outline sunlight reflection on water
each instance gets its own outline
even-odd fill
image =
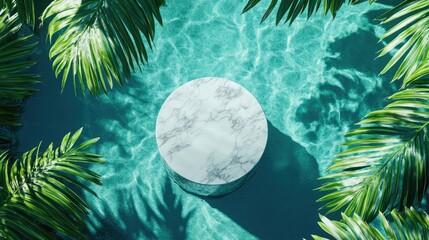
[[[233,80],[245,87],[257,98],[277,135],[285,145],[284,150],[281,146],[270,147],[278,152],[270,153],[270,159],[275,160],[277,154],[279,161],[265,167],[278,177],[270,182],[274,186],[264,186],[264,193],[282,191],[286,194],[273,194],[274,202],[288,204],[290,199],[302,197],[299,189],[276,189],[275,186],[290,186],[282,181],[293,180],[293,175],[281,179],[282,172],[293,173],[291,168],[303,173],[315,170],[315,175],[322,174],[329,164],[331,157],[338,149],[335,144],[339,142],[349,126],[357,121],[368,111],[382,106],[381,100],[389,94],[392,89],[383,87],[389,80],[377,76],[383,63],[373,61],[376,51],[382,47],[375,42],[384,29],[375,26],[373,20],[384,6],[377,4],[360,4],[356,6],[344,6],[334,21],[318,13],[308,20],[299,16],[292,26],[282,25],[275,27],[273,16],[259,24],[264,8],[260,7],[241,15],[244,2],[238,4],[228,0],[210,1],[185,1],[170,1],[162,10],[163,27],[156,26],[155,47],[141,73],[136,73],[131,81],[122,88],[117,87],[106,96],[95,98],[85,97],[83,109],[87,136],[100,136],[101,140],[95,150],[104,155],[107,163],[92,168],[103,176],[103,186],[94,188],[99,195],[99,199],[86,195],[95,211],[90,220],[94,239],[222,239],[287,238],[287,228],[298,228],[294,232],[308,238],[314,229],[307,226],[295,226],[294,221],[275,215],[267,220],[267,215],[260,221],[273,221],[279,224],[261,224],[265,229],[257,229],[257,221],[231,217],[227,212],[213,207],[203,199],[185,193],[169,181],[157,150],[154,133],[156,117],[163,102],[172,91],[183,83],[198,78],[212,76]],[[257,201],[261,196],[253,196],[248,188],[232,194],[247,206],[256,207],[250,201]],[[248,215],[256,220],[261,212],[276,213],[268,201],[267,206],[260,206]],[[285,155],[286,151],[295,153],[288,156],[301,156],[292,160],[307,159],[292,166]],[[305,183],[316,178],[313,173],[299,178]],[[311,210],[314,206],[315,195],[305,193],[313,199],[307,199]],[[284,224],[286,230],[269,229]],[[239,199],[243,195],[250,199]],[[317,217],[316,210],[311,219]],[[309,191],[316,186],[308,186]]]

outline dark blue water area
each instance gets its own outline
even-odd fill
[[[156,200],[156,205],[148,203],[147,198],[141,191],[135,194],[131,194],[124,189],[116,191],[115,201],[122,203],[117,214],[106,206],[103,210],[104,214],[94,216],[102,223],[93,236],[96,239],[121,239],[132,238],[155,239],[165,238],[170,239],[197,239],[196,235],[205,239],[293,239],[310,238],[310,234],[325,235],[317,225],[319,204],[315,204],[316,199],[322,195],[314,190],[320,183],[315,180],[319,177],[317,163],[314,157],[307,153],[304,148],[282,133],[269,122],[269,137],[266,150],[259,163],[255,173],[250,180],[237,190],[230,194],[217,198],[202,198],[186,193],[168,178],[162,178],[161,191]],[[211,211],[221,211],[220,219],[213,219],[214,215],[207,215],[199,211],[198,206],[189,206],[189,202],[183,204],[183,193],[194,203],[198,199],[197,205],[202,201],[206,202]],[[143,208],[146,212],[144,219],[140,214]],[[232,220],[235,225],[231,225],[227,222]],[[118,221],[123,223],[123,227],[119,226]],[[192,223],[195,218],[201,220]],[[212,222],[221,222],[218,226]],[[226,215],[228,220],[223,219]]]
[[[302,147],[269,123],[269,136],[266,149],[262,157],[255,173],[248,183],[235,192],[224,197],[215,199],[205,199],[213,208],[218,209],[227,215],[235,222],[260,239],[293,239],[310,238],[310,234],[324,235],[317,223],[318,219],[318,209],[321,205],[314,202],[323,195],[313,190],[321,184],[316,180],[319,176],[317,160]]]
[[[24,107],[24,112],[22,117],[23,127],[19,133],[19,137],[20,141],[19,148],[21,152],[28,150],[38,145],[41,140],[43,140],[42,146],[46,146],[51,142],[59,144],[63,136],[70,131],[75,131],[83,126],[87,125],[84,118],[83,98],[75,95],[72,86],[69,85],[62,93],[61,88],[61,82],[56,78],[52,69],[52,64],[48,56],[49,46],[45,44],[44,34],[46,34],[46,30],[42,30],[39,34],[34,37],[40,43],[35,54],[31,57],[38,63],[32,68],[40,75],[40,83],[37,87],[40,91],[28,99]],[[96,101],[95,97],[93,100]]]
[[[90,150],[104,155],[107,164],[89,167],[102,175],[103,186],[92,186],[100,198],[81,193],[93,210],[88,220],[90,230],[88,234],[91,239],[293,239],[310,238],[311,234],[323,234],[317,224],[320,204],[314,202],[322,195],[312,190],[322,184],[316,179],[323,174],[345,132],[368,112],[386,105],[384,99],[396,89],[398,85],[389,84],[392,72],[382,76],[377,75],[386,62],[386,58],[374,60],[383,43],[377,44],[379,35],[385,31],[372,20],[386,9],[380,4],[349,6],[345,7],[334,21],[319,14],[308,20],[301,16],[291,27],[284,25],[275,27],[272,20],[260,25],[259,20],[263,13],[263,6],[243,15],[240,11],[245,1],[240,1],[241,5],[230,1],[190,1],[170,2],[162,9],[164,27],[157,26],[154,49],[150,54],[149,63],[122,88],[116,87],[106,96],[75,96],[70,81],[62,94],[59,80],[55,79],[48,55],[48,46],[42,43],[34,59],[38,61],[36,69],[41,75],[40,93],[28,100],[23,117],[24,126],[20,132],[20,150],[24,151],[38,144],[40,140],[58,145],[65,133],[84,127],[83,139],[100,136],[101,141]],[[261,104],[269,122],[269,135],[266,149],[253,177],[238,190],[224,197],[212,199],[202,198],[187,193],[170,180],[157,150],[154,131],[157,114],[163,102],[174,89],[187,81],[206,76],[223,77],[238,82],[251,92]],[[40,34],[45,42],[43,29]]]

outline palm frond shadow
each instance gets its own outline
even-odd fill
[[[359,29],[359,30],[347,35],[342,38],[338,39],[329,44],[328,49],[333,57],[328,57],[323,60],[327,63],[326,69],[329,70],[333,68],[346,69],[355,69],[368,74],[369,75],[377,76],[384,65],[385,66],[388,62],[390,57],[377,58],[377,52],[383,47],[383,43],[379,43],[379,38],[376,34],[374,29]],[[379,22],[375,20],[385,12],[384,10],[374,10],[363,14],[362,18],[368,19],[366,20],[375,26]],[[383,78],[388,79],[387,82],[391,80],[393,76],[393,72],[388,75],[383,75]],[[387,24],[385,28],[390,27]],[[366,46],[363,48],[360,46]]]
[[[160,106],[152,102],[157,92],[148,86],[149,85],[136,76],[133,76],[133,81],[130,81],[127,88],[117,88],[112,94],[116,96],[102,96],[100,100],[101,104],[94,104],[88,103],[90,111],[98,113],[97,118],[99,120],[88,123],[94,134],[98,134],[103,140],[103,145],[110,145],[114,146],[118,149],[121,159],[132,159],[132,154],[128,144],[129,139],[125,139],[123,132],[133,132],[133,137],[140,139],[147,139],[149,135],[155,127],[155,121],[150,122],[153,125],[143,125],[134,119],[146,119],[152,118],[151,114],[158,111]],[[139,128],[146,128],[141,131],[135,131],[137,124]],[[113,105],[111,98],[115,99]],[[153,149],[149,146],[148,151]],[[122,102],[117,100],[122,98]],[[127,100],[132,98],[132,102]],[[136,102],[140,103],[138,105],[134,104]]]
[[[186,239],[186,227],[189,220],[193,215],[195,211],[191,210],[184,215],[181,200],[177,199],[172,189],[172,183],[170,179],[166,179],[161,195],[162,199],[158,197],[156,200],[157,204],[150,205],[147,196],[144,196],[143,191],[139,191],[134,196],[126,190],[116,192],[117,197],[116,201],[121,203],[116,216],[114,210],[105,205],[102,210],[103,214],[98,211],[93,212],[93,217],[100,223],[100,227],[96,228],[94,233],[91,233],[91,239],[130,239],[161,239]],[[140,213],[145,212],[144,216]]]
[[[24,124],[17,135],[21,140],[19,143],[19,150],[23,151],[32,147],[34,143],[39,142],[41,137],[50,139],[54,142],[61,141],[63,132],[67,132],[71,129],[77,129],[83,126],[85,130],[84,134],[97,135],[98,133],[91,130],[91,125],[88,119],[85,119],[85,113],[82,107],[84,103],[85,99],[79,96],[75,96],[73,89],[65,89],[61,93],[61,84],[54,81],[55,77],[49,58],[49,46],[41,43],[37,48],[36,52],[30,58],[38,63],[28,70],[41,76],[41,82],[37,85],[38,93],[31,97],[31,101],[25,101],[24,111],[21,120]],[[40,33],[33,38],[40,42],[44,42],[44,38],[40,37],[45,35],[47,30],[46,27],[39,29]],[[55,131],[51,131],[53,126],[55,126]]]
[[[326,70],[337,69],[351,69],[360,71],[371,77],[375,77],[380,74],[380,70],[389,62],[390,57],[386,56],[382,57],[378,57],[378,52],[381,50],[385,43],[379,42],[379,38],[376,34],[377,29],[360,29],[360,30],[348,35],[343,38],[334,40],[328,47],[330,52],[330,54],[335,57],[328,57],[323,60],[326,62]],[[384,14],[386,10],[374,10],[363,14],[362,18],[366,18],[373,26],[379,24],[378,18]],[[390,82],[394,75],[391,71],[379,76],[387,82]],[[389,23],[382,26],[386,29],[388,29],[394,25]],[[400,84],[388,86],[393,89],[398,89],[399,85]],[[366,46],[363,48],[359,46]]]
[[[301,146],[278,130],[269,122],[268,126],[269,137],[265,151],[255,172],[254,176],[238,190],[222,198],[205,199],[211,206],[221,211],[250,233],[261,239],[300,239],[304,237],[308,237],[311,232],[321,232],[316,223],[318,219],[317,212],[318,206],[314,201],[321,195],[313,190],[317,185],[318,169],[316,160]]]
[[[318,90],[317,94],[313,94],[309,99],[304,100],[296,114],[297,121],[302,123],[307,129],[314,129],[306,134],[306,139],[311,142],[315,142],[320,141],[318,133],[320,133],[320,128],[326,125],[337,128],[339,132],[344,131],[339,126],[350,126],[354,124],[372,109],[381,109],[384,105],[384,99],[399,88],[399,83],[395,84],[385,85],[393,78],[393,73],[389,72],[379,77],[382,79],[375,79],[381,68],[388,62],[388,58],[381,58],[375,59],[377,56],[377,51],[381,49],[382,45],[377,43],[378,39],[371,30],[360,30],[341,39],[337,39],[329,45],[329,51],[331,56],[324,59],[326,72],[334,71],[334,81],[330,81],[320,82],[317,86]],[[374,19],[384,12],[380,10],[367,13],[365,17],[369,19]],[[333,113],[332,109],[333,105],[337,109],[339,109],[338,113]],[[360,48],[363,44],[366,48]],[[366,78],[362,78],[361,72]]]

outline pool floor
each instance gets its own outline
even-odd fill
[[[37,68],[42,76],[41,92],[28,101],[23,118],[24,126],[20,133],[22,151],[37,145],[39,140],[59,142],[64,134],[83,126],[85,137],[102,137],[92,151],[102,154],[107,164],[90,167],[102,175],[103,187],[93,186],[100,198],[84,194],[94,211],[88,220],[92,239],[293,239],[310,238],[311,234],[323,234],[317,225],[319,205],[314,202],[320,195],[312,189],[320,185],[316,179],[325,172],[332,155],[339,149],[335,145],[349,127],[371,110],[384,106],[382,100],[392,92],[393,86],[387,87],[389,76],[379,77],[378,74],[386,60],[374,60],[382,44],[377,44],[378,37],[384,30],[372,21],[386,8],[381,4],[344,6],[335,19],[318,14],[307,20],[305,16],[299,17],[291,26],[283,25],[275,26],[273,16],[259,24],[265,5],[260,6],[245,14],[240,14],[246,1],[198,1],[184,0],[168,2],[161,10],[164,25],[156,27],[155,47],[149,56],[149,62],[122,88],[117,86],[106,96],[74,96],[71,82],[64,93],[60,94],[60,81],[54,78],[47,55],[48,46],[41,46],[36,57],[39,62]],[[194,79],[210,76],[225,78],[239,83],[252,93],[260,103],[268,119],[269,135],[266,150],[255,174],[243,187],[223,198],[205,199],[186,193],[168,178],[157,149],[154,132],[157,114],[166,97],[180,85]]]

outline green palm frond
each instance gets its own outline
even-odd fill
[[[291,24],[295,20],[297,16],[306,12],[308,17],[317,12],[320,7],[322,3],[322,0],[281,0],[277,11],[276,18],[276,24],[278,24],[285,18],[285,23],[288,22]],[[323,0],[323,8],[324,14],[331,12],[332,16],[335,17],[337,12],[341,7],[344,4],[345,0]],[[271,2],[264,14],[260,22],[263,22],[271,14],[274,9],[278,4],[279,0],[271,0]],[[258,4],[262,0],[249,0],[243,10],[243,13],[247,12]],[[360,2],[360,0],[348,0],[348,4],[354,4]],[[369,0],[372,4],[375,0]]]
[[[381,23],[388,23],[401,20],[383,35],[381,39],[385,39],[389,37],[395,36],[381,51],[379,55],[380,57],[385,55],[395,49],[399,49],[394,54],[392,58],[387,64],[381,72],[381,74],[386,72],[402,59],[403,59],[402,63],[399,66],[393,78],[394,81],[403,77],[403,82],[402,87],[406,87],[407,85],[429,73],[429,53],[427,47],[429,44],[429,1],[408,0],[397,6],[385,14],[386,19]]]
[[[31,86],[36,84],[38,76],[34,74],[29,74],[23,73],[36,62],[27,59],[33,53],[36,44],[29,41],[30,36],[18,37],[18,32],[22,26],[19,22],[17,13],[12,14],[6,7],[0,10],[0,126],[6,127],[19,126],[20,124],[19,118],[22,110],[21,103],[25,99],[37,91]],[[0,144],[5,144],[8,138],[3,127],[0,131]]]
[[[94,0],[75,1],[71,0],[54,0],[47,8],[42,16],[42,22],[52,17],[48,30],[48,34],[51,40],[54,35],[59,35],[50,51],[50,58],[54,58],[53,66],[57,77],[62,72],[62,87],[64,88],[69,72],[72,76],[75,90],[78,81],[81,89],[84,93],[86,87],[91,94],[98,94],[102,91],[106,92],[108,88],[113,88],[113,81],[122,86],[124,80],[128,80],[137,65],[147,62],[147,45],[151,48],[155,30],[155,19],[162,24],[159,7],[163,4],[164,0],[132,0],[128,1],[116,0],[112,1]]]
[[[429,216],[423,212],[419,212],[412,208],[410,209],[406,208],[403,212],[392,211],[391,214],[393,221],[389,222],[383,214],[379,213],[379,216],[382,222],[383,229],[386,236],[384,236],[379,230],[365,222],[362,218],[355,214],[351,218],[342,213],[343,219],[342,221],[332,221],[325,217],[320,215],[322,222],[319,222],[320,227],[328,234],[336,239],[372,239],[376,240],[393,239],[420,239],[425,240],[429,239]],[[313,235],[314,239],[319,240],[326,239],[321,237]]]
[[[16,10],[19,16],[21,22],[28,24],[34,24],[36,19],[35,15],[35,11],[34,4],[33,0],[1,0],[0,3],[0,9],[6,8],[10,10]]]
[[[346,239],[363,239],[384,240],[383,235],[374,227],[370,225],[357,215],[356,214],[350,217],[342,213],[342,221],[333,221],[324,216],[319,214],[319,216],[322,221],[318,223],[321,228],[327,233],[335,239],[341,240]],[[313,239],[318,240],[327,240],[327,239],[316,235],[312,235]]]
[[[13,239],[55,239],[56,233],[75,239],[85,238],[84,232],[85,228],[84,215],[88,213],[88,205],[69,187],[71,186],[86,190],[95,195],[95,194],[82,180],[93,183],[100,184],[100,176],[86,168],[82,164],[102,163],[101,156],[84,151],[88,147],[97,142],[98,138],[86,141],[79,145],[75,145],[82,131],[81,128],[71,136],[67,134],[63,139],[60,146],[55,150],[52,143],[42,154],[39,146],[23,154],[21,158],[14,161],[9,160],[4,152],[0,156],[0,238]]]
[[[390,214],[393,219],[393,224],[389,223],[389,222],[384,215],[380,213],[379,215],[382,222],[383,228],[385,232],[389,239],[416,239],[429,240],[429,217],[426,212],[421,212],[417,211],[411,207],[411,209],[405,208],[403,212],[399,212],[394,209]]]
[[[422,79],[415,82],[406,89],[398,92],[389,97],[392,102],[382,110],[374,111],[370,113],[359,123],[359,127],[346,133],[347,140],[344,144],[347,148],[335,157],[333,164],[328,170],[328,175],[321,178],[329,180],[318,190],[331,192],[322,197],[318,201],[328,202],[322,208],[328,209],[328,213],[339,210],[346,206],[345,213],[350,217],[354,212],[367,221],[371,221],[380,212],[384,212],[396,208],[401,210],[406,206],[411,206],[420,203],[429,183],[429,144],[428,135],[429,113],[429,80]]]

